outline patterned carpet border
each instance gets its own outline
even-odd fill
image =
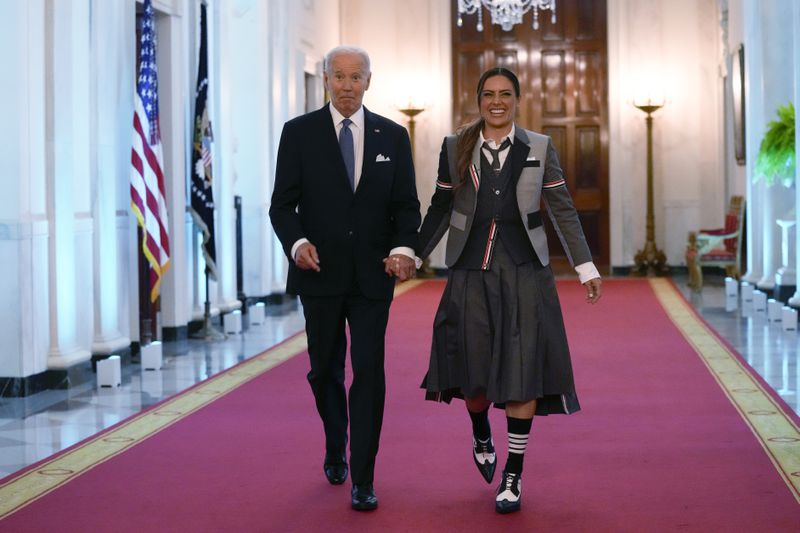
[[[651,287],[673,323],[693,347],[698,355],[751,430],[797,501],[800,503],[800,430],[794,420],[754,374],[752,369],[741,360],[696,313],[672,282],[665,279],[656,278],[650,280]]]
[[[26,470],[0,485],[0,515],[1,519],[73,480],[84,473],[122,453],[176,423],[285,361],[307,349],[307,340],[305,332],[300,332],[272,348],[210,378],[148,410],[132,417]],[[395,298],[422,284],[424,280],[411,280],[396,286]]]

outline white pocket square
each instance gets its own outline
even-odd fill
[[[525,160],[530,161],[537,160],[535,156],[530,156]]]
[[[391,161],[389,157],[386,157],[382,154],[378,154],[376,158],[375,162],[387,162]]]

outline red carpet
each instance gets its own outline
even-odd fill
[[[469,423],[462,403],[440,404],[425,402],[418,387],[426,369],[432,319],[443,283],[430,282],[398,298],[393,306],[387,354],[388,401],[375,483],[381,506],[375,513],[359,513],[349,510],[349,485],[330,486],[322,475],[323,433],[306,380],[307,358],[303,353],[0,520],[1,531],[498,531],[798,531],[800,505],[753,434],[699,358],[667,316],[646,280],[609,280],[601,303],[593,307],[583,303],[584,291],[576,282],[559,283],[583,411],[574,415],[536,418],[523,478],[523,509],[515,515],[501,516],[493,512],[493,487],[484,483],[471,461]],[[505,460],[505,421],[500,410],[491,410],[501,467]]]

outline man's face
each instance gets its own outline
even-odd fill
[[[330,66],[324,74],[324,81],[334,107],[345,117],[349,117],[359,109],[362,103],[364,93],[369,87],[371,74],[366,72],[364,62],[360,55],[349,53],[340,53],[332,58]]]

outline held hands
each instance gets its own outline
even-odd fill
[[[395,275],[401,282],[412,278],[416,276],[416,265],[414,259],[402,254],[394,254],[382,260],[385,266],[385,271],[388,276]]]
[[[303,270],[313,270],[320,273],[319,258],[316,247],[308,241],[299,246],[295,254],[295,263],[297,267]]]
[[[600,299],[602,291],[601,286],[602,283],[600,278],[593,278],[582,284],[586,287],[587,293],[586,299],[587,303],[594,304]]]

